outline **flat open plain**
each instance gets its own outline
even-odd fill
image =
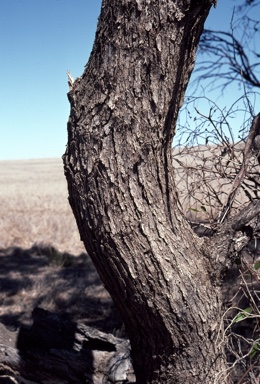
[[[26,248],[36,245],[51,245],[63,252],[69,252],[75,255],[84,251],[84,248],[80,240],[74,217],[68,202],[67,184],[63,172],[63,165],[61,159],[41,159],[38,160],[0,161],[0,248],[6,248],[12,246],[16,246]]]

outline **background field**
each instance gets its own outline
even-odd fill
[[[36,245],[52,245],[60,251],[65,252],[66,251],[76,255],[84,251],[84,248],[79,238],[77,227],[67,199],[68,195],[66,181],[63,172],[62,159],[42,159],[36,160],[0,161],[0,205],[1,209],[0,228],[0,248],[6,248],[12,246],[16,246],[26,248]]]

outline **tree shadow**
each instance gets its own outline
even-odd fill
[[[36,376],[40,382],[75,383],[94,383],[94,365],[93,350],[90,348],[83,348],[77,344],[77,323],[69,320],[65,317],[36,308],[32,312],[33,324],[30,326],[21,326],[17,334],[16,347],[19,354],[20,363],[19,366],[19,375],[24,378],[35,381]]]
[[[11,333],[17,334],[16,347],[25,364],[21,369],[21,375],[25,369],[27,376],[34,364],[43,364],[47,366],[51,353],[57,353],[55,371],[51,367],[44,372],[46,379],[55,376],[66,383],[69,375],[64,369],[64,350],[68,359],[68,366],[70,361],[76,362],[75,380],[70,378],[68,382],[83,383],[92,383],[93,354],[92,350],[96,348],[99,350],[106,347],[98,345],[84,345],[81,350],[75,351],[75,336],[78,332],[78,323],[95,328],[106,333],[111,333],[118,337],[126,337],[123,323],[113,302],[103,285],[89,256],[85,253],[76,256],[66,253],[60,253],[54,247],[34,246],[29,249],[14,247],[6,249],[0,249],[0,323],[4,324]],[[50,335],[48,329],[35,328],[35,316],[39,311],[38,307],[51,312],[54,316],[51,320],[53,324],[51,329],[58,330]],[[35,359],[35,350],[39,350],[40,362]],[[64,325],[64,331],[60,322],[61,317]],[[55,325],[55,314],[59,320]],[[63,352],[61,357],[59,347]]]
[[[123,336],[123,324],[119,314],[112,300],[103,285],[89,256],[85,253],[76,256],[66,253],[60,253],[54,247],[34,246],[29,249],[14,247],[0,250],[0,322],[14,329],[31,322],[31,313],[35,307],[40,307],[53,312],[66,315],[69,320],[79,320],[85,324],[95,327],[102,331],[112,333],[118,336]]]
[[[4,346],[7,352],[6,355],[13,358],[7,360],[7,366],[11,366],[18,370],[18,376],[22,383],[29,379],[34,383],[43,383],[47,382],[68,384],[87,383],[91,384],[96,383],[109,383],[116,382],[119,384],[133,383],[134,376],[130,358],[130,345],[128,340],[115,337],[113,335],[98,331],[97,329],[69,320],[64,316],[49,312],[40,308],[34,308],[32,315],[33,322],[31,326],[21,326],[16,335],[15,349]],[[7,330],[3,332],[6,334],[5,340],[7,340],[12,332]],[[0,356],[0,365],[2,361]],[[2,373],[0,368],[0,377]]]

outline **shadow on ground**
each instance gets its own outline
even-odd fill
[[[71,320],[78,321],[103,331],[113,333],[117,336],[121,336],[124,332],[121,319],[109,295],[105,290],[99,277],[88,255],[84,253],[78,256],[74,256],[66,253],[61,253],[52,247],[34,246],[28,250],[15,247],[0,250],[0,322],[12,329],[16,329],[22,325],[30,324],[31,314],[35,307],[41,307],[49,311],[65,315]]]

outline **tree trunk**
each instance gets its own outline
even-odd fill
[[[175,132],[176,120],[194,64],[196,51],[203,25],[211,6],[211,0],[164,0],[103,0],[94,47],[82,77],[76,80],[68,94],[71,110],[68,126],[68,144],[64,159],[65,172],[68,182],[69,200],[75,216],[82,239],[107,289],[120,310],[131,341],[133,363],[138,383],[211,383],[229,383],[223,351],[216,340],[221,318],[221,304],[220,279],[223,263],[214,261],[210,243],[206,246],[191,230],[181,210],[174,182],[174,170],[172,164],[172,140]],[[214,249],[214,259],[221,251],[221,246]]]

